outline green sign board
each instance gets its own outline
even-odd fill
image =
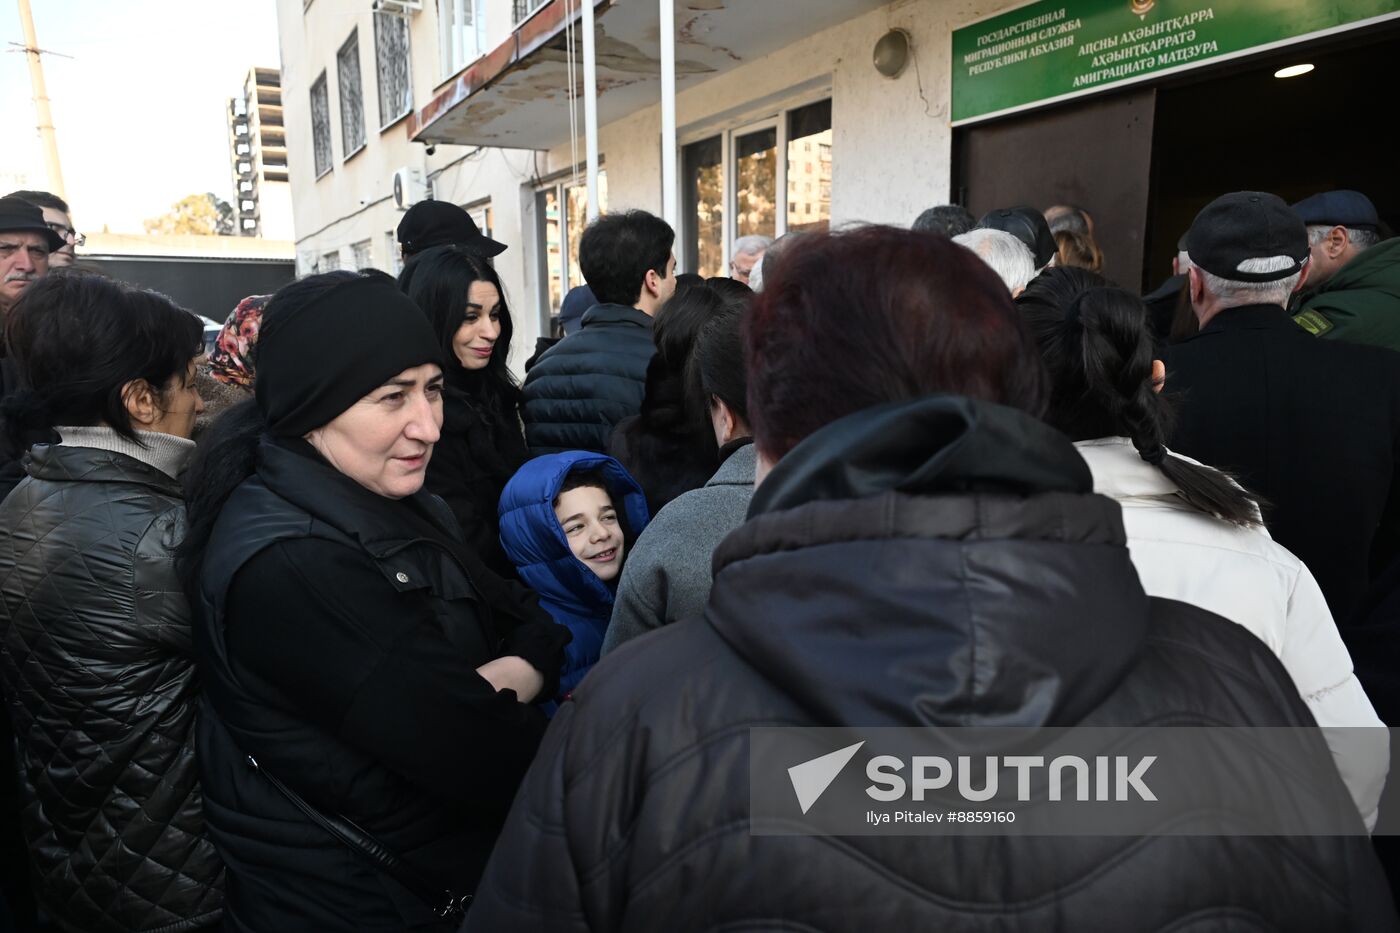
[[[1400,16],[1400,0],[1060,0],[1041,0],[953,32],[952,116],[955,124],[1099,90],[1327,32],[1353,27],[1376,19]]]

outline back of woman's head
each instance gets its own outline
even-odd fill
[[[708,411],[711,399],[721,400],[746,425],[749,419],[747,402],[748,382],[744,359],[741,331],[745,312],[740,306],[726,306],[705,321],[697,335],[688,366],[687,383],[688,404],[695,410]]]
[[[681,286],[659,311],[654,321],[653,338],[659,357],[668,373],[678,378],[684,367],[701,326],[725,305],[719,293],[703,282]]]
[[[720,276],[715,276],[705,280],[705,284],[717,294],[727,307],[733,307],[746,308],[757,295],[750,286],[732,278]]]
[[[1157,466],[1178,488],[1181,496],[1194,507],[1240,525],[1258,523],[1256,508],[1250,497],[1225,475],[1170,455],[1164,446],[1171,419],[1170,403],[1158,392],[1153,380],[1153,344],[1143,300],[1124,289],[1109,286],[1101,276],[1083,269],[1054,267],[1044,272],[1015,300],[1037,340],[1052,385],[1046,420],[1075,441],[1115,436],[1128,436],[1144,461]]]
[[[90,272],[62,270],[48,275],[31,285],[7,316],[4,336],[26,388],[5,402],[5,422],[12,439],[60,425],[106,425],[127,439],[137,438],[126,405],[127,385],[144,380],[159,398],[174,379],[186,379],[191,361],[202,352],[202,327],[195,316],[161,294],[128,286]]]
[[[1040,415],[1044,377],[1035,348],[1000,279],[974,254],[941,235],[873,225],[848,232],[806,235],[782,256],[746,318],[745,339],[749,378],[749,417],[758,450],[773,462],[802,440],[831,421],[869,407],[935,393],[951,393],[1011,406]]]
[[[1054,234],[1057,250],[1057,265],[1061,267],[1072,267],[1085,269],[1097,273],[1102,272],[1103,262],[1103,255],[1093,238],[1086,233],[1081,233],[1062,229]]]
[[[513,331],[513,325],[500,279],[492,266],[460,246],[447,245],[432,248],[416,255],[407,263],[399,278],[399,287],[427,316],[439,340],[444,357],[450,368],[456,359],[453,348],[454,337],[466,319],[470,289],[479,281],[493,285],[499,297],[499,314],[500,332],[485,371],[489,381],[514,384],[507,363]],[[484,308],[482,314],[490,313],[491,308]]]

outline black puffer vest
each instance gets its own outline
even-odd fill
[[[349,818],[404,860],[425,883],[461,889],[463,879],[474,879],[499,827],[476,824],[469,799],[458,810],[449,809],[372,756],[306,720],[271,685],[236,667],[227,652],[225,611],[233,577],[255,554],[280,541],[308,537],[364,551],[388,584],[400,592],[427,591],[457,649],[467,657],[493,658],[496,649],[485,625],[461,624],[472,617],[479,594],[464,571],[441,547],[390,521],[361,497],[372,496],[327,465],[264,438],[257,473],[236,489],[223,507],[203,557],[196,616],[196,646],[207,689],[198,745],[210,830],[233,880],[225,922],[227,930],[279,933],[294,916],[299,928],[321,930],[445,929],[424,902],[301,813],[248,764],[248,756],[323,812]],[[451,515],[437,498],[421,491],[415,500],[451,525]]]

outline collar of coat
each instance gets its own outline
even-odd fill
[[[1127,550],[1120,508],[1112,499],[1093,494],[1090,471],[1067,438],[1025,412],[945,395],[885,406],[833,423],[790,451],[757,488],[749,519],[724,540],[714,555],[714,583],[705,619],[733,649],[822,722],[873,725],[1031,725],[1076,722],[1110,693],[1137,661],[1146,638],[1151,609]]]
[[[89,447],[54,444],[35,444],[25,457],[27,472],[36,479],[50,481],[96,482],[135,484],[147,486],[165,495],[183,499],[184,494],[181,482],[153,466],[120,452]]]
[[[613,303],[602,303],[594,306],[586,312],[581,320],[581,328],[602,324],[615,324],[620,323],[636,325],[649,329],[653,327],[653,317],[636,308]]]
[[[1282,306],[1269,304],[1237,306],[1220,311],[1193,337],[1183,342],[1187,343],[1197,338],[1228,331],[1251,330],[1273,330],[1307,336],[1305,332],[1294,323]]]

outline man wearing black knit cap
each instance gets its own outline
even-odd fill
[[[507,246],[485,236],[468,213],[457,205],[442,201],[428,200],[413,205],[405,214],[397,227],[397,236],[404,261],[431,247],[445,245],[459,245],[478,257],[488,261],[506,250]]]
[[[1372,586],[1400,561],[1400,354],[1377,348],[1315,339],[1292,322],[1283,308],[1307,277],[1308,241],[1302,220],[1274,194],[1244,191],[1221,196],[1198,213],[1185,239],[1190,297],[1201,328],[1198,335],[1170,348],[1167,358],[1167,390],[1181,397],[1180,423],[1170,446],[1176,451],[1237,475],[1243,485],[1273,505],[1265,512],[1274,538],[1301,558],[1316,577],[1351,651],[1359,677],[1384,721],[1400,722],[1400,691],[1386,688],[1400,666],[1400,624],[1357,626],[1386,594],[1384,586]]]

